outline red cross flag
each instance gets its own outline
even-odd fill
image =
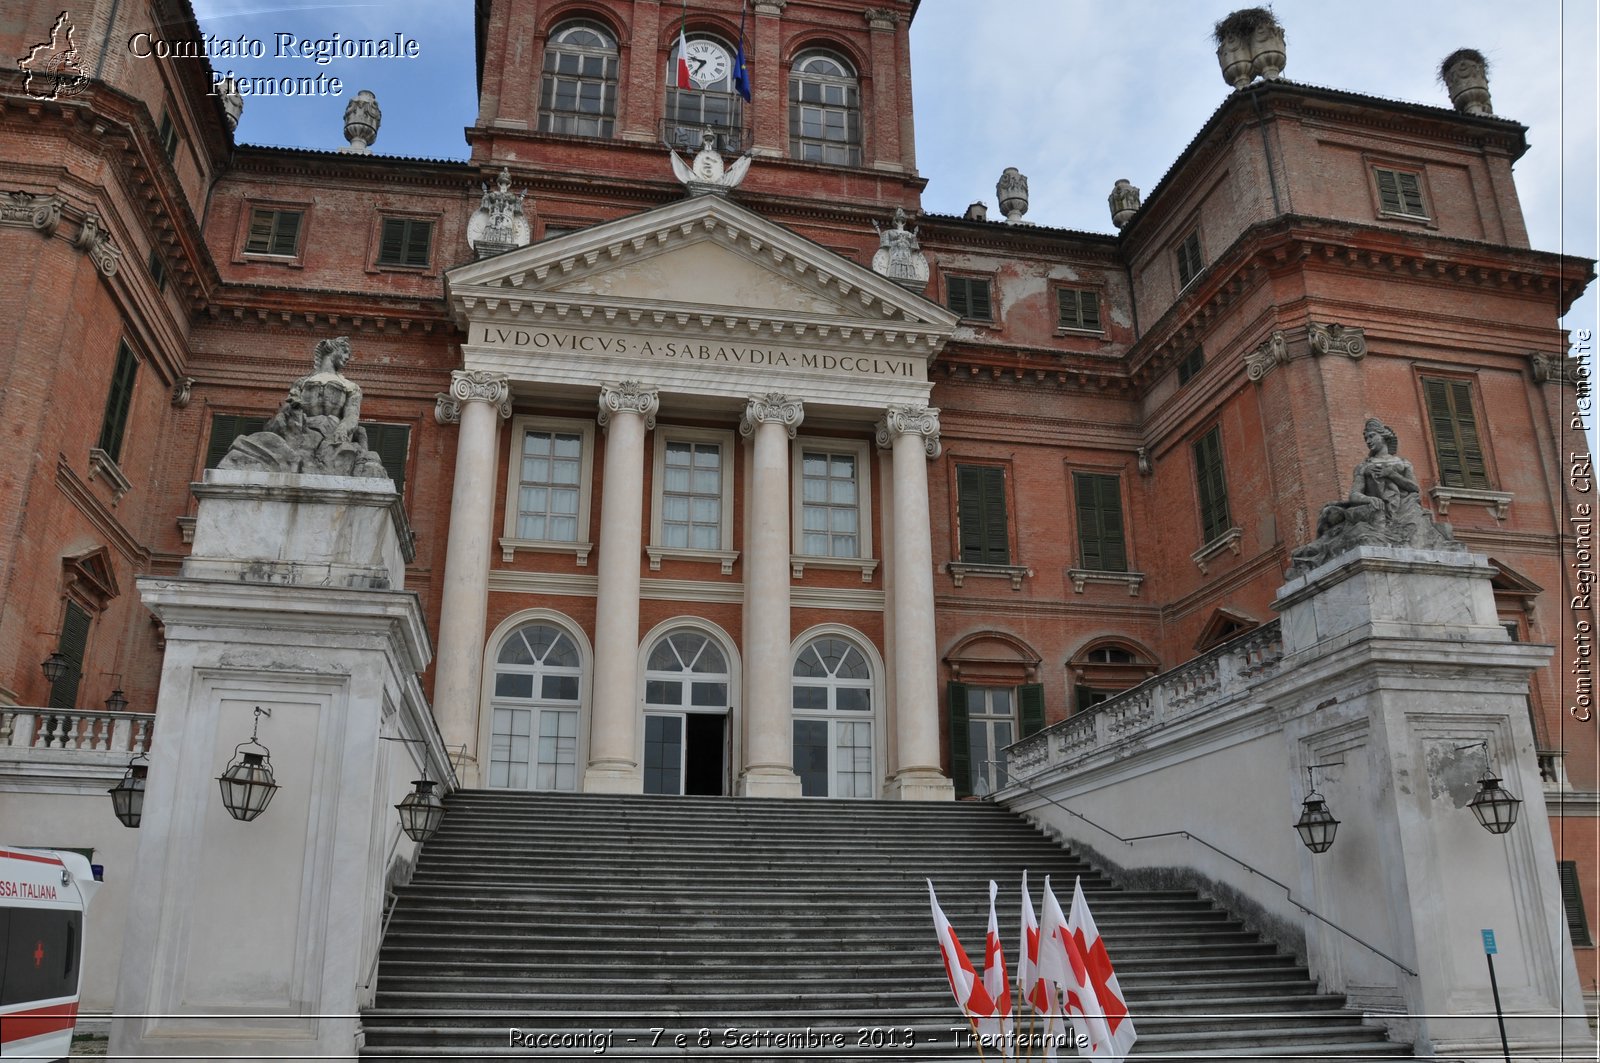
[[[1080,1056],[1119,1063],[1123,1057],[1115,1053],[1109,1028],[1091,984],[1088,968],[1054,894],[1047,875],[1044,897],[1044,916],[1041,928],[1038,966],[1040,976],[1055,983],[1060,996],[1061,1009],[1078,1039]]]
[[[1088,968],[1089,977],[1110,1033],[1116,1059],[1121,1059],[1127,1055],[1137,1037],[1117,978],[1082,891],[1080,882],[1075,881],[1074,895],[1067,926]]]
[[[1035,1015],[1042,1017],[1042,1059],[1047,1063],[1057,1060],[1057,1047],[1061,1042],[1063,1019],[1057,1004],[1053,983],[1041,976],[1038,969],[1040,942],[1040,928],[1028,888],[1026,869],[1023,874],[1022,889],[1020,953],[1018,960],[1018,985],[1022,999],[1031,1006]]]
[[[993,1016],[995,1005],[973,965],[959,942],[954,931],[939,905],[932,883],[928,880],[933,919],[946,971],[955,999],[965,1015],[974,1020]]]
[[[1013,1059],[1013,1026],[1011,992],[995,907],[998,886],[992,879],[989,884],[990,911],[987,929],[983,978],[984,988],[994,1005],[992,1018],[979,1022],[980,1032],[1002,1046],[1001,1058],[1005,1060]]]

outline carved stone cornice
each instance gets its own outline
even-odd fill
[[[87,253],[99,271],[106,277],[112,277],[117,271],[122,252],[111,244],[109,235],[101,227],[99,215],[93,213],[89,213],[84,216],[78,233],[72,242],[74,247]]]
[[[941,452],[940,436],[939,409],[931,407],[889,406],[883,419],[876,424],[876,443],[881,448],[891,448],[895,439],[904,435],[916,435],[922,437],[926,454],[930,459],[938,457]]]
[[[65,200],[59,195],[42,196],[19,190],[10,193],[0,200],[0,224],[28,225],[48,236],[53,235],[61,222]]]
[[[511,416],[509,381],[506,375],[485,371],[454,370],[452,376],[450,392],[436,394],[435,418],[441,424],[459,424],[462,405],[471,402],[484,402],[496,406],[500,417],[504,419]]]
[[[602,429],[608,426],[613,415],[619,413],[632,413],[643,417],[646,430],[655,428],[655,418],[659,408],[659,394],[656,389],[636,380],[626,380],[618,384],[601,384],[598,400],[599,408],[597,421]]]
[[[1334,324],[1323,324],[1313,321],[1308,323],[1308,341],[1313,353],[1317,355],[1336,353],[1344,354],[1353,360],[1360,360],[1368,352],[1363,328]]]
[[[1541,384],[1556,383],[1576,387],[1587,382],[1589,372],[1581,359],[1535,352],[1530,355],[1530,367],[1534,381]]]
[[[804,419],[803,402],[778,392],[768,392],[764,396],[750,396],[739,426],[740,435],[748,437],[754,434],[757,424],[776,423],[785,426],[790,439],[795,438],[797,429]]]
[[[885,8],[870,8],[863,11],[864,18],[871,29],[888,30],[895,28],[901,17],[899,12]]]
[[[1286,340],[1282,331],[1274,331],[1271,336],[1254,350],[1245,355],[1244,359],[1248,380],[1258,384],[1277,365],[1288,361],[1289,357]]]

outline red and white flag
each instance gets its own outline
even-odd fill
[[[1057,1059],[1057,1049],[1063,1024],[1053,984],[1038,973],[1038,965],[1040,942],[1040,928],[1027,883],[1027,871],[1023,872],[1022,887],[1020,954],[1018,960],[1018,984],[1022,1000],[1032,1007],[1034,1014],[1042,1018],[1042,1059],[1048,1063]]]
[[[997,885],[992,879],[989,884],[990,911],[987,929],[983,976],[984,989],[994,1006],[991,1018],[980,1020],[979,1029],[992,1044],[999,1044],[1002,1049],[1000,1058],[1007,1061],[1015,1058],[1013,1050],[1013,1026],[1011,992],[995,907]]]
[[[686,49],[686,41],[683,27],[681,24],[677,46],[676,55],[675,84],[678,89],[688,90],[692,88],[689,64]]]
[[[1040,935],[1038,970],[1040,976],[1055,983],[1060,997],[1060,1007],[1078,1040],[1079,1054],[1086,1058],[1120,1063],[1122,1056],[1114,1052],[1111,1033],[1091,983],[1087,965],[1072,934],[1047,876],[1044,895],[1044,912]]]
[[[928,880],[933,919],[945,968],[955,999],[965,1015],[973,1019],[985,1018],[994,1014],[995,1006],[976,970],[959,942],[954,931],[938,903],[934,888]]]
[[[1122,992],[1103,941],[1099,934],[1082,891],[1080,882],[1075,881],[1074,895],[1067,926],[1088,968],[1089,978],[1110,1032],[1116,1059],[1122,1059],[1127,1055],[1136,1038],[1134,1027]]]

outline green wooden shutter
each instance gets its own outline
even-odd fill
[[[948,686],[948,710],[950,726],[951,776],[957,797],[971,796],[972,791],[970,741],[967,702],[967,685],[952,681]]]
[[[1558,861],[1558,874],[1563,904],[1572,945],[1576,947],[1592,947],[1594,942],[1590,932],[1584,907],[1577,865],[1575,861]]]
[[[268,418],[254,415],[213,414],[212,427],[205,460],[205,468],[215,468],[227,454],[234,440],[238,437],[263,430]]]
[[[369,423],[363,422],[362,426],[366,431],[369,448],[378,454],[386,471],[395,484],[396,491],[403,493],[407,461],[409,434],[409,426],[404,425]]]
[[[1402,213],[1424,217],[1425,213],[1418,174],[1406,172],[1397,172],[1395,176],[1397,180],[1397,189]]]
[[[1045,712],[1044,689],[1042,684],[1025,684],[1017,687],[1017,701],[1019,709],[1019,736],[1025,738],[1043,729],[1045,725]]]
[[[263,209],[257,209],[252,212],[245,249],[247,253],[271,253],[274,230],[274,222],[275,212]]]
[[[1079,291],[1078,296],[1080,311],[1081,326],[1086,329],[1097,329],[1101,327],[1097,293],[1090,291]]]
[[[423,267],[428,266],[432,223],[427,221],[412,220],[404,223],[406,227],[404,261],[406,266]]]
[[[957,466],[958,516],[961,560],[966,563],[983,563],[983,525],[984,521],[983,498],[983,466]]]
[[[968,282],[966,278],[950,277],[947,283],[949,308],[960,317],[970,317],[970,302],[968,296]]]
[[[1198,490],[1201,509],[1203,541],[1209,543],[1226,532],[1232,524],[1229,515],[1220,439],[1220,427],[1215,427],[1194,443]]]
[[[1004,469],[996,467],[982,467],[983,496],[983,563],[1004,565],[1010,562],[1004,479]]]
[[[298,234],[303,215],[297,211],[275,211],[274,229],[270,245],[271,253],[276,255],[293,256],[297,249]]]
[[[1088,474],[1074,473],[1074,486],[1080,545],[1081,566],[1086,569],[1101,570],[1104,564],[1100,535],[1100,523],[1098,509],[1098,495],[1093,482],[1095,477]]]
[[[1120,479],[1114,475],[1075,473],[1074,479],[1082,568],[1104,571],[1127,571],[1126,550],[1120,498]]]
[[[403,264],[406,244],[407,224],[405,219],[388,218],[383,220],[379,259],[380,263],[394,265]]]
[[[97,446],[115,461],[119,460],[121,447],[131,405],[137,366],[137,361],[130,346],[124,341],[119,346]]]
[[[67,670],[52,685],[49,700],[49,708],[74,709],[81,680],[91,619],[88,613],[76,603],[70,600],[66,602],[58,650],[68,660]]]
[[[1387,213],[1402,213],[1402,205],[1398,174],[1394,171],[1379,168],[1375,170],[1380,200],[1380,211]]]
[[[989,281],[980,279],[974,279],[969,281],[970,316],[976,319],[987,320],[992,320],[992,310],[990,296]]]
[[[1425,378],[1423,382],[1428,413],[1433,434],[1441,484],[1449,487],[1489,488],[1486,464],[1473,408],[1471,383],[1467,381]]]

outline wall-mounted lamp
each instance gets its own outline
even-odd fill
[[[413,781],[415,789],[394,806],[399,813],[402,829],[409,838],[419,843],[427,842],[437,831],[446,812],[440,797],[433,791],[436,783],[428,778],[427,767],[427,753],[425,748],[422,758],[422,778]],[[423,740],[384,736],[384,740],[400,742],[410,745],[427,745]]]
[[[121,712],[127,708],[129,701],[120,686],[121,673],[101,673],[105,675],[113,675],[116,685],[105,700],[107,711],[114,713]]]
[[[145,793],[148,759],[143,753],[131,759],[123,778],[108,792],[112,800],[114,813],[119,821],[128,828],[138,828],[141,822]]]
[[[1294,826],[1305,846],[1314,854],[1320,854],[1327,851],[1333,843],[1340,821],[1336,820],[1328,809],[1324,798],[1314,789],[1313,770],[1339,765],[1344,762],[1331,762],[1323,764],[1308,765],[1306,769],[1308,793],[1303,803],[1301,816]]]
[[[247,742],[236,746],[234,759],[218,778],[223,802],[229,813],[237,820],[248,822],[256,818],[267,808],[279,786],[274,780],[270,760],[270,751],[256,739],[260,716],[271,716],[271,711],[257,706],[254,710],[254,720],[251,737]],[[245,752],[246,746],[253,746],[257,751]]]
[[[1483,750],[1485,764],[1483,774],[1478,778],[1479,790],[1467,805],[1483,827],[1492,834],[1504,835],[1514,826],[1522,801],[1503,787],[1500,778],[1494,774],[1489,758],[1487,740],[1456,747],[1457,751],[1478,748]]]
[[[53,685],[66,674],[70,666],[70,660],[58,650],[51,653],[47,659],[41,663],[41,668],[46,680]]]

